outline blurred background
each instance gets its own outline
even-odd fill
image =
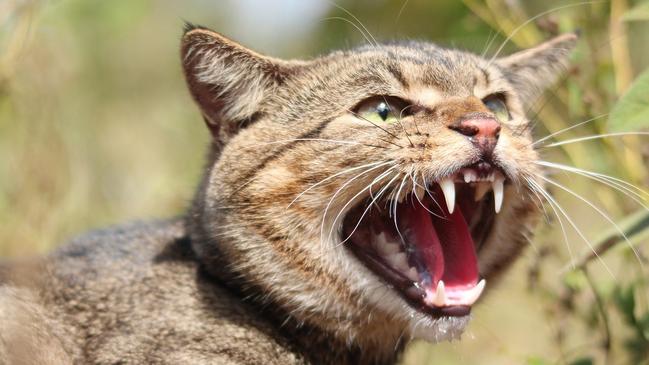
[[[649,294],[647,288],[647,241],[649,236],[648,177],[649,75],[643,72],[649,63],[649,2],[625,0],[578,2],[538,0],[435,0],[335,0],[215,1],[207,0],[0,0],[0,257],[17,257],[45,253],[85,230],[132,220],[181,215],[197,185],[209,136],[198,111],[186,91],[179,64],[178,48],[184,20],[210,27],[250,47],[275,57],[306,58],[376,40],[423,39],[492,56],[528,47],[561,32],[580,30],[582,37],[566,79],[546,94],[529,112],[537,139],[576,125],[538,144],[543,160],[591,171],[573,170],[558,165],[548,168],[548,176],[571,191],[549,184],[548,189],[556,197],[556,204],[545,204],[546,218],[522,260],[475,310],[473,320],[462,341],[437,345],[413,343],[406,353],[403,364],[649,364]]]

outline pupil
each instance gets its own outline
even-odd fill
[[[389,107],[385,104],[387,103],[380,103],[377,108],[377,112],[381,119],[385,121],[387,119],[389,112]]]

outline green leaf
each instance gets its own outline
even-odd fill
[[[611,111],[609,119],[609,129],[616,132],[631,131],[636,131],[645,128],[649,128],[649,70],[646,70],[636,79],[629,89],[620,99]]]
[[[613,298],[616,305],[622,314],[628,324],[633,325],[635,324],[635,293],[634,295],[635,288],[634,284],[627,287],[628,288],[617,287],[613,294]]]
[[[576,360],[571,362],[570,365],[593,365],[594,363],[595,362],[591,359],[593,358],[580,358]]]
[[[532,357],[527,358],[526,363],[526,365],[549,365],[550,363],[544,359],[534,356]]]
[[[649,20],[649,2],[644,2],[637,5],[630,9],[622,16],[622,20],[627,21],[645,21]]]

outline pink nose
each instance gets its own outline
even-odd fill
[[[501,129],[499,122],[495,118],[488,116],[473,116],[475,117],[463,118],[449,126],[449,128],[468,137],[475,146],[479,148],[484,155],[491,155],[497,143]]]

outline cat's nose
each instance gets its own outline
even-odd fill
[[[499,122],[493,117],[489,115],[479,114],[480,115],[466,116],[449,126],[449,128],[468,137],[471,142],[478,148],[479,148],[484,156],[490,156],[496,145],[500,135],[501,127]]]

